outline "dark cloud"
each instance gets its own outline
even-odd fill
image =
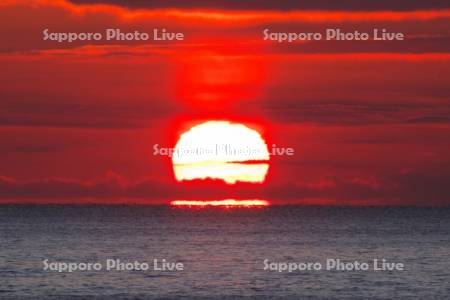
[[[409,123],[418,124],[437,123],[450,123],[450,117],[447,113],[447,115],[443,115],[425,116],[417,118],[410,119],[405,122]]]
[[[248,47],[248,41],[256,41],[262,38],[262,29],[269,28],[275,32],[325,32],[325,28],[339,28],[346,31],[372,32],[374,28],[384,28],[394,32],[403,32],[407,39],[403,41],[369,41],[343,42],[323,41],[304,43],[281,44],[273,42],[269,51],[281,53],[353,53],[362,52],[429,53],[450,51],[450,44],[448,36],[448,10],[437,11],[450,6],[444,1],[403,1],[399,2],[377,1],[363,2],[359,1],[347,2],[310,1],[306,2],[294,1],[272,1],[268,3],[260,1],[201,2],[181,1],[111,1],[110,3],[140,7],[158,8],[171,7],[192,8],[204,6],[208,8],[252,9],[308,9],[307,13],[296,15],[283,12],[255,13],[248,11],[235,16],[232,10],[223,14],[224,18],[206,14],[173,14],[162,11],[134,15],[122,9],[103,8],[98,10],[78,9],[61,1],[51,5],[29,6],[12,2],[0,10],[0,33],[4,38],[0,47],[0,53],[26,53],[37,56],[42,53],[38,50],[56,49],[52,56],[71,55],[70,48],[73,55],[84,55],[74,48],[88,45],[96,47],[97,51],[83,53],[93,56],[139,57],[174,54],[173,50],[187,51],[199,49],[210,39],[212,48],[217,41],[215,37],[220,36],[224,45],[233,44],[233,48],[254,55],[257,45]],[[131,31],[150,32],[157,27],[165,27],[185,33],[186,42],[178,44],[161,42],[155,43],[145,51],[130,51],[130,49],[110,47],[102,50],[102,47],[123,45],[138,46],[148,45],[150,41],[75,41],[71,43],[60,43],[55,41],[43,40],[43,30],[47,28],[52,32],[103,32],[105,28],[119,28],[123,31]],[[390,13],[359,13],[354,11],[359,9],[368,10],[407,10]],[[309,12],[310,9],[337,9],[342,7],[346,12],[339,13]],[[33,16],[33,22],[28,24],[23,22],[10,22],[29,14]],[[435,9],[431,12],[409,12],[417,9]],[[86,1],[85,3],[104,3],[93,1]],[[233,23],[230,18],[238,18]],[[259,54],[266,52],[258,49]],[[128,13],[127,17],[122,16]]]
[[[280,46],[276,41],[269,45],[266,51],[273,53],[284,54],[299,54],[303,53],[307,54],[322,53],[333,53],[337,54],[342,53],[410,53],[408,54],[417,53],[446,53],[450,52],[450,37],[439,37],[428,36],[424,37],[406,37],[406,39],[401,41],[376,41],[372,40],[362,41],[312,41],[305,43],[293,43],[289,44],[285,43]],[[361,29],[359,24],[354,25],[361,32],[367,32],[371,33],[373,29],[365,31]],[[317,32],[323,33],[326,30],[320,29]],[[355,32],[354,26],[352,30],[346,32]],[[299,30],[294,30],[291,32],[296,32]],[[278,32],[273,30],[270,32]]]
[[[280,101],[267,101],[264,105],[264,109],[277,120],[287,122],[294,122],[299,123],[308,122],[329,125],[352,125],[402,123],[406,124],[411,123],[431,124],[436,123],[441,123],[448,124],[450,120],[448,116],[450,113],[450,106],[446,104],[397,103],[393,100],[389,101],[367,103],[351,101],[340,101],[336,103],[310,103],[303,101]]]
[[[382,103],[375,102],[367,104],[350,101],[341,101],[337,103],[313,103],[285,100],[268,100],[262,103],[262,110],[275,121],[291,123],[312,123],[324,125],[350,125],[383,124],[449,124],[450,106],[441,104],[410,104],[390,102]],[[52,103],[42,104],[37,109],[35,103],[18,103],[5,105],[10,111],[0,115],[0,126],[20,126],[78,128],[145,128],[151,126],[153,120],[166,117],[171,113],[176,113],[179,109],[172,105],[167,101],[150,101],[144,104],[116,104],[107,106],[83,105],[78,108],[69,103]],[[257,107],[253,107],[254,103],[243,103],[241,107],[251,107],[251,111],[261,110],[261,103],[256,103]]]
[[[276,185],[270,185],[262,186],[242,183],[234,186],[225,185],[221,182],[212,180],[206,182],[198,181],[178,184],[149,179],[133,183],[128,182],[118,175],[112,173],[100,180],[87,182],[54,178],[31,181],[19,181],[6,177],[0,177],[0,201],[5,203],[9,201],[15,203],[30,199],[35,203],[42,203],[46,201],[64,203],[78,203],[82,199],[91,199],[90,202],[99,203],[112,203],[126,199],[140,199],[152,203],[161,203],[165,201],[176,199],[212,199],[235,198],[235,194],[242,198],[260,198],[275,199],[276,203],[301,203],[305,200],[318,199],[327,199],[339,204],[416,205],[429,206],[445,206],[450,205],[450,190],[448,182],[450,175],[447,171],[418,170],[399,173],[370,179],[357,177],[349,178],[332,177],[321,181],[313,182],[294,182]]]
[[[159,118],[167,116],[169,112],[173,112],[174,109],[170,110],[168,102],[160,101],[150,101],[145,104],[128,105],[126,104],[111,104],[108,106],[103,106],[91,104],[83,105],[74,105],[70,103],[45,103],[21,102],[5,105],[5,110],[0,116],[0,126],[23,126],[46,127],[79,128],[142,128],[150,126],[152,121]],[[0,109],[4,106],[0,104]]]
[[[19,153],[30,154],[36,154],[43,153],[61,151],[59,150],[65,149],[64,146],[57,143],[47,144],[39,144],[23,143],[22,145],[0,144],[0,154],[11,154],[15,153],[15,154]]]
[[[237,0],[223,0],[219,1],[197,0],[192,1],[178,0],[155,0],[151,1],[145,0],[132,0],[128,1],[112,0],[70,0],[74,3],[81,4],[108,3],[133,8],[181,8],[185,9],[195,8],[216,9],[239,10],[339,10],[362,11],[375,11],[379,10],[396,11],[401,11],[427,9],[442,9],[450,7],[450,3],[446,1],[432,0],[427,1],[409,0],[399,0],[391,1],[387,0],[371,1],[349,0],[334,1],[324,0],[308,0],[304,1],[294,0],[265,1],[255,0],[249,0],[245,1]]]

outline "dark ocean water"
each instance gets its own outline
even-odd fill
[[[385,299],[400,298],[441,299],[450,298],[450,208],[358,208],[285,206],[254,209],[187,209],[145,206],[22,206],[2,205],[0,209],[0,299],[21,298],[81,299],[95,297],[109,299],[122,298],[145,299],[190,299],[194,298],[217,299],[347,299],[364,298]],[[273,262],[324,262],[329,258],[338,258],[344,261],[372,262],[376,258],[405,264],[405,271],[341,271],[331,270],[284,272],[264,270],[264,259]],[[44,259],[53,262],[100,262],[105,266],[106,259],[146,262],[153,266],[153,259],[184,263],[184,271],[77,271],[70,273],[44,270]]]

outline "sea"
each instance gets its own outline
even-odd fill
[[[242,208],[199,208],[134,205],[0,205],[0,299],[450,299],[450,208],[400,207],[277,206]],[[374,269],[374,259],[381,263],[393,269]],[[86,269],[89,263],[102,269]],[[107,269],[107,261],[117,263]]]

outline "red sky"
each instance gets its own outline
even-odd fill
[[[0,203],[68,203],[77,202],[115,203],[120,202],[158,203],[179,198],[269,198],[275,203],[411,205],[449,205],[450,199],[450,5],[440,1],[380,1],[364,6],[358,1],[344,1],[329,7],[322,1],[277,1],[269,5],[258,2],[225,1],[219,6],[203,1],[153,1],[150,7],[143,1],[129,1],[128,7],[121,7],[121,1],[88,1],[44,0],[20,1],[6,0],[0,4]],[[157,144],[172,147],[177,133],[189,123],[210,118],[224,118],[257,124],[271,143],[295,149],[295,156],[273,157],[267,182],[262,185],[239,184],[231,187],[216,183],[175,184],[169,158],[152,155],[152,145]],[[322,41],[290,44],[262,41],[262,29],[269,28],[273,31],[318,31],[337,27],[346,30],[369,31],[376,27],[405,33],[407,40],[392,42],[344,42]],[[184,32],[186,39],[181,42],[92,42],[58,43],[41,40],[45,27],[54,32],[102,32],[106,27],[149,32],[155,27]]]

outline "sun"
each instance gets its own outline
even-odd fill
[[[228,184],[234,184],[239,181],[244,182],[263,183],[268,171],[269,152],[266,144],[259,132],[242,124],[225,121],[209,121],[193,127],[181,135],[175,147],[172,160],[176,181],[200,179],[217,179],[222,180]]]

